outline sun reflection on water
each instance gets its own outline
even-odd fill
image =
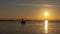
[[[48,32],[48,20],[43,21],[45,22],[45,27],[44,30],[45,28],[45,33],[47,34]]]

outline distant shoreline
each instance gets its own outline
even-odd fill
[[[60,20],[47,20],[50,22],[60,22]],[[25,20],[28,21],[37,21],[44,22],[44,20]],[[20,20],[0,20],[1,21],[22,21]]]

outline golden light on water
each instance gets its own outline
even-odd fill
[[[48,33],[48,20],[45,20],[45,33]]]

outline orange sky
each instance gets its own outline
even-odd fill
[[[21,0],[5,0],[7,1],[3,0],[0,0],[0,4],[1,2],[0,7],[0,20],[15,20],[24,18],[24,19],[37,20],[42,20],[46,19],[51,20],[60,20],[60,1],[59,3],[60,0],[23,0],[25,1]],[[48,10],[48,15],[49,13],[48,17],[45,17],[44,12],[45,14],[45,10]]]

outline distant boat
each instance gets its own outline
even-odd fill
[[[26,22],[23,18],[21,21],[21,24],[25,24]]]

